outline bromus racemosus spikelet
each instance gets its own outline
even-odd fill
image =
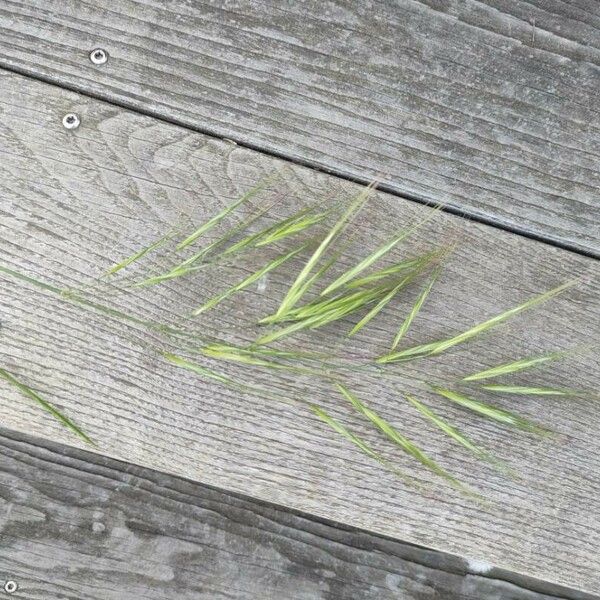
[[[331,293],[341,286],[354,279],[361,273],[379,260],[412,233],[421,227],[434,216],[435,212],[439,210],[438,206],[432,213],[412,227],[401,231],[390,240],[383,245],[370,255],[339,277],[324,290],[320,295],[326,295]]]
[[[440,387],[432,386],[433,391],[457,404],[481,415],[507,425],[528,431],[540,434],[548,434],[550,431],[514,413],[496,407],[479,400],[471,398],[461,393]]]
[[[177,245],[177,250],[181,250],[195,242],[199,238],[218,224],[242,204],[246,202],[258,194],[277,178],[279,174],[275,174],[266,178],[253,187],[240,198],[232,204],[228,206],[219,213],[198,227],[197,229]]]
[[[221,302],[232,295],[248,287],[257,281],[271,271],[277,268],[298,254],[307,246],[303,245],[271,261],[232,287],[207,301],[205,304],[194,310],[192,314],[196,316],[214,307]]]
[[[526,358],[506,363],[477,372],[462,378],[463,381],[475,381],[487,379],[510,374],[535,367],[540,366],[545,363],[563,358],[574,352],[572,351],[561,351],[548,353],[535,357]]]
[[[322,408],[314,404],[309,407],[319,418],[329,425],[332,429],[355,445],[366,455],[379,463],[406,482],[406,483],[413,484],[408,477],[390,462],[385,459],[371,448],[365,441],[353,433],[332,417]]]
[[[218,237],[212,242],[173,267],[167,272],[149,277],[135,284],[134,287],[143,287],[157,284],[164,281],[188,275],[217,262],[227,254],[234,254],[231,245],[218,256],[210,260],[216,250],[228,242],[239,233],[245,230],[264,215],[268,211],[270,207],[266,207],[259,210],[236,225],[228,229],[225,233]]]
[[[414,304],[410,312],[400,327],[396,335],[392,344],[392,351],[396,348],[400,341],[406,333],[419,312],[437,279],[441,269],[438,267],[434,272],[430,279],[428,284],[421,293]]]
[[[173,233],[168,233],[152,243],[131,255],[109,269],[106,273],[107,276],[115,274],[121,270],[124,269],[165,244],[173,235]]]
[[[338,383],[336,386],[339,392],[362,414],[370,421],[388,438],[416,460],[437,474],[452,482],[455,485],[461,487],[459,482],[441,467],[412,442],[381,417],[362,402],[344,386]]]
[[[577,281],[568,281],[555,288],[537,296],[518,306],[508,310],[498,315],[471,328],[460,334],[444,340],[416,346],[405,350],[385,355],[378,359],[378,363],[386,363],[411,360],[441,353],[454,346],[465,342],[496,326],[523,311],[531,308],[563,292],[577,283]]]
[[[425,316],[451,247],[415,248],[409,236],[437,216],[439,207],[428,212],[425,217],[399,231],[365,257],[350,263],[348,228],[361,210],[366,210],[374,185],[365,188],[340,209],[310,204],[279,220],[267,219],[268,208],[249,209],[248,200],[258,197],[276,177],[265,179],[228,206],[193,229],[176,246],[171,232],[114,265],[106,274],[115,275],[133,264],[143,265],[148,256],[160,254],[168,266],[164,272],[147,272],[129,292],[144,293],[143,288],[171,282],[170,293],[179,286],[194,295],[184,314],[161,323],[95,300],[81,291],[68,291],[0,264],[0,272],[78,306],[152,334],[152,347],[167,364],[239,393],[300,406],[372,460],[413,486],[416,482],[395,464],[403,460],[413,461],[463,493],[474,495],[436,457],[392,418],[386,420],[371,407],[377,405],[353,392],[348,373],[387,382],[401,375],[420,391],[391,389],[395,398],[414,409],[423,423],[452,442],[454,448],[509,474],[511,469],[473,441],[432,404],[452,406],[454,411],[537,435],[548,435],[549,429],[487,401],[491,397],[509,402],[525,396],[566,398],[583,397],[587,392],[547,385],[495,380],[549,364],[568,356],[573,351],[559,351],[511,361],[466,374],[448,373],[448,381],[429,381],[407,362],[444,354],[571,288],[577,282],[569,281],[454,335],[402,349],[409,330],[412,334]],[[255,321],[227,331],[228,318],[251,294],[237,294],[258,284],[270,272],[271,276],[290,281],[282,297],[273,297],[270,310],[261,310]],[[367,337],[401,304],[406,290],[413,299],[396,319],[389,333],[387,348],[351,354],[346,348]],[[0,370],[0,376],[41,406],[83,439],[90,440],[68,419],[7,372]],[[320,346],[298,349],[292,343],[297,334],[308,340],[314,330],[319,329],[338,344],[335,352]],[[225,269],[242,266],[247,276],[229,287],[218,284]],[[319,382],[315,398],[311,393],[294,394],[293,380]],[[335,402],[356,425],[350,427],[331,415],[327,403]],[[403,453],[392,461],[380,444]],[[236,224],[228,226],[230,216],[235,216]],[[300,260],[299,272],[291,269]]]
[[[482,389],[492,391],[498,393],[526,395],[567,396],[574,396],[581,395],[585,392],[573,390],[544,387],[525,386],[492,384],[485,384],[480,386]]]
[[[406,399],[425,417],[454,440],[468,450],[478,458],[487,461],[505,472],[510,471],[503,463],[478,446],[470,440],[455,427],[448,423],[433,411],[415,398],[406,393]]]
[[[32,400],[40,406],[64,426],[70,430],[87,443],[95,447],[95,445],[88,435],[83,432],[71,419],[66,416],[50,403],[43,398],[31,388],[21,382],[13,375],[4,369],[0,368],[0,377],[17,389],[24,395]]]

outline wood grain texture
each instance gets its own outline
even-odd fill
[[[426,423],[379,379],[362,374],[351,378],[350,385],[377,410],[467,483],[483,491],[490,500],[484,507],[466,499],[389,447],[322,382],[291,375],[280,376],[243,371],[255,384],[272,386],[283,393],[316,400],[427,487],[423,494],[416,493],[333,434],[303,408],[240,395],[165,364],[155,349],[161,342],[142,327],[113,320],[3,274],[0,298],[0,363],[72,416],[99,444],[98,452],[444,552],[477,557],[503,568],[589,592],[600,591],[600,458],[598,401],[593,399],[518,399],[518,411],[555,427],[561,435],[547,440],[503,430],[423,394],[440,413],[521,471],[522,480],[510,481],[466,455]],[[16,75],[0,75],[0,262],[60,286],[75,287],[91,281],[115,262],[179,224],[199,223],[283,164],[276,159]],[[576,275],[587,276],[588,283],[508,326],[437,359],[421,361],[408,371],[402,389],[417,392],[411,374],[439,382],[506,359],[597,340],[600,329],[598,263],[591,259],[444,214],[414,236],[406,253],[419,252],[439,241],[461,242],[407,342],[428,341],[458,331]],[[146,318],[172,321],[255,266],[256,257],[229,270],[125,294],[116,289],[91,288],[93,296]],[[355,194],[358,186],[300,167],[289,165],[260,201],[273,204],[273,216],[287,214],[300,203]],[[378,192],[354,229],[354,241],[339,268],[375,246],[400,226],[424,216],[428,208]],[[274,272],[264,286],[248,290],[197,325],[203,333],[217,327],[223,337],[242,335],[237,328],[276,306],[290,277]],[[415,287],[361,336],[345,341],[344,332],[331,328],[298,337],[300,347],[331,348],[340,338],[348,355],[379,352],[388,346],[400,319],[418,292]],[[77,445],[73,436],[3,383],[0,422],[6,427]],[[590,353],[558,363],[527,380],[598,390],[598,356]],[[62,115],[71,110],[81,115],[81,128],[69,132],[61,126]],[[159,253],[131,272],[139,278],[145,269],[164,268],[165,260]],[[516,400],[508,398],[498,403],[513,408]]]
[[[595,3],[584,0],[494,0],[459,2],[428,0],[369,1],[365,2],[247,0],[82,2],[78,0],[5,0],[0,7],[0,65],[258,148],[363,180],[379,175],[390,190],[422,200],[445,203],[456,210],[600,257],[599,163],[600,17]],[[87,54],[98,45],[110,53],[110,61],[99,68],[91,64]]]
[[[1,429],[0,446],[0,586],[8,579],[19,582],[18,599],[136,600],[143,598],[282,600],[469,600],[594,600],[598,597],[524,578],[480,563],[406,544],[312,518],[189,481]]]

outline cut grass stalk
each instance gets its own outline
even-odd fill
[[[22,383],[18,380],[10,373],[4,369],[0,368],[0,377],[9,383],[23,394],[35,402],[56,419],[64,426],[74,433],[89,445],[96,446],[94,442],[69,418],[44,399],[36,392],[28,386]]]
[[[399,243],[430,220],[442,208],[438,206],[432,210],[428,216],[413,226],[401,231],[356,265],[340,276],[326,288],[321,293],[321,295],[328,295],[343,285],[352,280],[395,247]]]
[[[0,265],[0,272],[40,288],[58,295],[63,296],[63,289],[31,276],[25,274],[11,268]]]
[[[315,206],[305,208],[255,233],[245,229],[267,211],[252,208],[253,216],[230,228],[222,235],[166,272],[149,278],[137,285],[146,285],[184,276],[209,266],[222,265],[224,257],[243,256],[255,249],[279,242],[319,224],[333,211],[341,218],[319,240],[277,257],[234,286],[212,298],[193,312],[199,314],[215,306],[233,294],[249,286],[308,246],[309,258],[285,295],[275,314],[263,319],[263,323],[286,323],[283,327],[261,337],[255,344],[266,344],[298,331],[320,327],[366,309],[368,313],[349,331],[351,336],[367,325],[416,274],[431,266],[446,250],[437,250],[370,272],[374,265],[436,213],[436,209],[424,220],[401,231],[329,284],[325,283],[316,301],[303,299],[341,255],[342,235],[368,198],[373,184],[341,209],[320,210]],[[80,290],[68,291],[1,266],[0,273],[7,273],[67,300],[119,320],[139,325],[165,335],[154,348],[170,363],[239,392],[306,406],[336,432],[357,446],[363,453],[391,470],[397,470],[365,442],[334,419],[322,408],[303,397],[290,398],[288,388],[279,386],[273,372],[265,389],[246,384],[245,380],[191,361],[181,356],[164,351],[163,341],[179,348],[176,352],[192,355],[211,366],[217,360],[237,363],[265,370],[287,370],[326,378],[381,433],[415,460],[461,489],[462,485],[411,441],[361,401],[338,381],[342,370],[365,371],[384,377],[394,377],[383,364],[375,364],[367,357],[365,364],[359,364],[360,351],[352,349],[347,362],[331,356],[272,349],[255,345],[239,347],[211,336],[197,335],[183,326],[155,323],[87,299]],[[417,317],[436,280],[437,270],[415,302],[396,335],[390,352],[378,359],[377,363],[394,363],[438,354],[483,333],[507,319],[563,291],[576,282],[569,282],[452,337],[396,352],[396,348]],[[460,406],[489,419],[535,433],[548,434],[547,430],[511,412],[490,405],[450,389],[429,385],[414,368],[411,374],[404,370],[402,375]],[[411,396],[406,396],[411,405],[445,434],[478,457],[495,464],[499,463],[433,411]],[[224,220],[243,203],[266,187],[264,181],[200,226],[177,246],[178,251],[184,249],[212,230],[226,228]],[[560,352],[507,363],[465,376],[463,382],[478,381],[538,366],[567,353]],[[580,396],[588,392],[533,386],[484,384],[478,384],[480,392],[540,396]],[[0,369],[0,376],[43,407],[62,423],[90,443],[88,438],[69,420],[32,390],[21,384],[8,372]],[[156,249],[171,236],[167,235],[113,266],[106,275],[117,273]],[[208,331],[216,331],[220,325],[207,324]]]
[[[501,409],[478,400],[473,399],[461,393],[448,389],[435,386],[431,386],[431,389],[438,394],[455,403],[485,417],[507,425],[513,426],[522,430],[542,435],[547,435],[552,432],[512,412]]]
[[[284,315],[297,304],[305,290],[304,286],[310,275],[329,246],[338,236],[344,229],[350,219],[358,213],[368,198],[375,186],[374,182],[362,191],[343,214],[322,241],[307,262],[288,291],[275,315],[277,317]]]
[[[236,293],[243,290],[257,281],[266,274],[282,265],[290,259],[298,254],[305,249],[307,245],[305,244],[287,253],[278,257],[265,265],[253,273],[237,284],[207,301],[205,304],[193,311],[192,315],[196,316],[214,307],[227,298]]]
[[[190,361],[178,355],[165,352],[163,357],[176,366],[191,371],[204,378],[216,381],[229,388],[245,393],[252,394],[261,398],[268,398],[288,404],[296,404],[301,403],[297,400],[272,393],[268,390],[238,382],[224,374]]]
[[[391,350],[395,350],[395,349],[408,330],[421,309],[425,301],[438,278],[441,268],[439,266],[434,272],[428,284],[417,298],[410,312],[400,327],[393,341]]]
[[[408,454],[435,473],[449,481],[455,486],[459,488],[464,489],[463,485],[421,450],[411,441],[399,432],[392,426],[363,403],[351,392],[344,386],[338,383],[336,386],[338,390],[355,408],[360,413],[370,421],[390,440],[401,448]]]
[[[565,291],[577,283],[577,280],[572,280],[544,293],[537,296],[518,306],[508,310],[471,328],[460,334],[444,340],[416,346],[397,352],[387,354],[377,359],[377,363],[382,363],[399,362],[439,354],[452,347],[473,338],[482,333],[498,325],[508,319]]]
[[[280,175],[275,173],[274,175],[267,177],[260,182],[244,194],[236,201],[211,218],[200,226],[191,234],[177,245],[178,252],[193,243],[200,237],[219,223],[238,207],[258,194],[262,191]]]
[[[18,271],[0,265],[0,272],[18,279],[45,291],[51,292],[63,300],[97,312],[122,322],[126,322],[141,326],[153,331],[175,337],[191,338],[204,343],[215,340],[208,339],[208,336],[200,336],[186,331],[168,324],[140,318],[136,316],[103,304],[91,301],[74,292],[65,290],[39,279],[24,274]]]

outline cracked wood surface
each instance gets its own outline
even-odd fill
[[[324,383],[283,375],[278,388],[315,399],[427,487],[422,495],[408,488],[319,423],[303,408],[239,395],[167,365],[156,352],[157,339],[138,326],[110,318],[2,274],[0,363],[68,413],[98,442],[100,453],[405,541],[464,556],[472,556],[511,571],[593,592],[600,590],[600,454],[597,433],[600,419],[595,399],[522,398],[517,410],[555,428],[560,435],[546,440],[501,429],[438,401],[435,408],[520,471],[521,479],[513,481],[472,460],[435,431],[375,377],[352,375],[348,383],[387,419],[400,427],[464,482],[484,491],[490,505],[480,506],[447,487],[384,444]],[[0,75],[0,251],[3,264],[59,286],[74,287],[93,280],[112,264],[178,224],[198,223],[283,164],[280,160],[21,76],[4,73]],[[420,251],[437,241],[459,241],[458,248],[408,340],[427,341],[458,331],[576,275],[586,277],[587,283],[509,325],[449,355],[414,366],[418,375],[435,381],[528,354],[595,341],[600,327],[597,261],[443,213],[412,237],[407,253]],[[185,313],[254,265],[238,264],[234,270],[131,293],[92,287],[90,292],[119,307],[159,320]],[[288,163],[280,180],[264,195],[275,216],[287,214],[300,202],[355,194],[358,186]],[[355,240],[342,264],[368,251],[397,228],[427,213],[427,208],[378,192],[355,228]],[[225,335],[276,304],[289,278],[275,272],[264,287],[249,290],[215,313],[202,327],[218,326]],[[77,440],[3,382],[0,421],[6,427],[74,445]],[[598,357],[588,352],[536,373],[549,384],[598,390]],[[380,317],[364,335],[344,343],[349,353],[384,349],[417,289]],[[328,347],[337,332],[333,328],[298,338],[307,347]],[[66,131],[60,121],[69,110],[82,115],[78,130]],[[148,258],[150,268],[164,267],[161,256]],[[270,384],[273,377],[251,373],[259,384]],[[404,389],[416,391],[407,371]],[[517,401],[508,397],[498,403],[513,408]]]
[[[456,211],[600,256],[599,164],[600,16],[597,3],[586,0],[495,0],[460,2],[401,0],[386,2],[338,2],[330,1],[282,2],[271,0],[186,1],[128,0],[89,3],[76,0],[5,0],[0,7],[0,65],[270,152],[365,181],[379,175],[391,191],[423,200],[446,203]],[[94,47],[104,47],[110,55],[107,65],[93,66],[87,56]]]

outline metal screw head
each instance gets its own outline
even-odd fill
[[[106,51],[100,48],[96,48],[90,52],[89,57],[91,62],[96,65],[101,65],[106,63],[108,59],[108,55]]]
[[[76,129],[80,124],[80,119],[78,115],[74,113],[69,113],[64,116],[62,121],[63,125],[67,129]]]
[[[18,585],[15,581],[9,580],[5,582],[4,587],[4,591],[7,593],[11,594],[17,591],[18,587]]]

